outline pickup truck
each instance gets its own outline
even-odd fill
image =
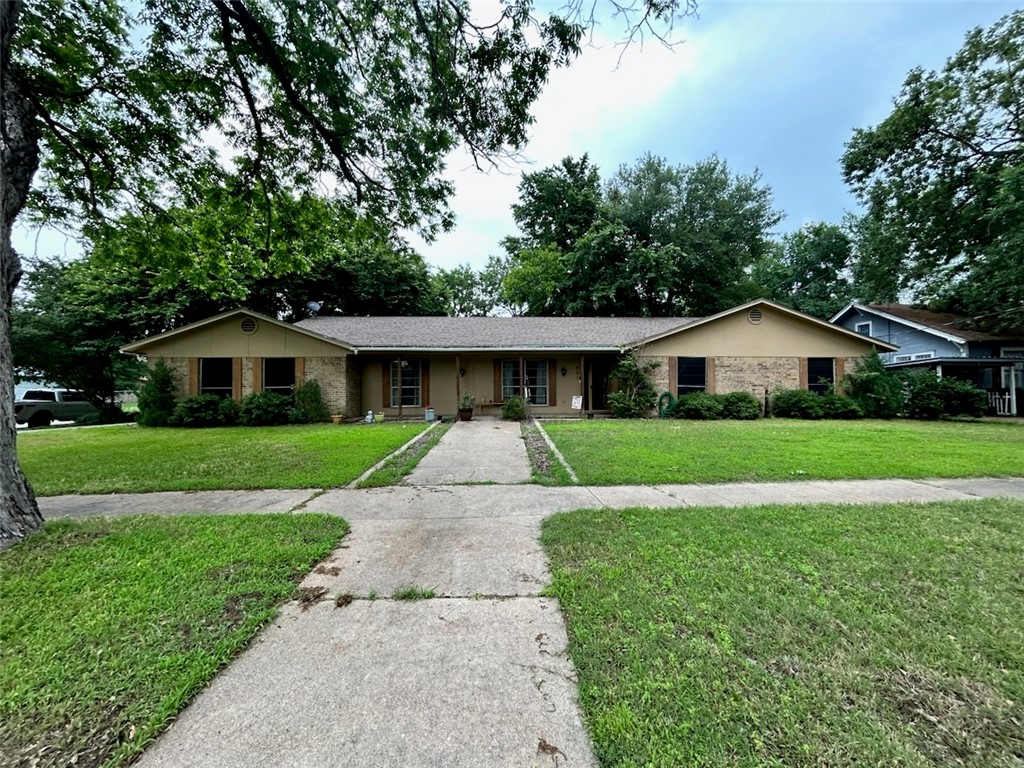
[[[22,397],[15,402],[14,408],[16,421],[20,423],[27,423],[29,427],[49,426],[52,421],[75,421],[85,416],[98,413],[97,409],[85,399],[81,393],[69,390],[51,389],[32,389],[26,391]]]

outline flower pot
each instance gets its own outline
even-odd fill
[[[331,421],[335,424],[341,424],[343,420],[343,416],[341,415],[332,415],[331,417]]]
[[[461,421],[471,421],[473,413],[473,408],[459,408],[457,412],[458,412],[458,416]]]

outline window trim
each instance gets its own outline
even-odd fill
[[[832,357],[809,357],[807,360],[807,387],[808,391],[822,394],[828,392],[829,387],[834,387],[836,383],[836,358]],[[818,375],[813,378],[811,373],[812,361],[826,361],[830,361],[830,367],[831,371],[829,377]],[[819,383],[820,379],[826,379],[826,384]]]
[[[297,383],[295,357],[263,357],[260,362],[260,386],[262,391],[267,392],[272,392],[287,396],[293,394]],[[267,386],[267,361],[283,361],[289,361],[292,375],[291,379],[292,383],[286,386]]]
[[[695,392],[707,392],[708,370],[708,358],[705,356],[681,356],[676,358],[676,397]],[[681,368],[683,361],[698,361],[702,361],[700,366],[702,373],[702,382],[700,385],[694,384],[686,384],[682,383]],[[691,363],[696,367],[697,363]]]
[[[234,399],[236,383],[235,378],[235,359],[230,357],[202,357],[198,359],[197,384],[197,394],[201,395],[208,394],[215,395],[224,399]],[[229,373],[227,386],[204,386],[204,371],[207,361],[226,361]]]
[[[935,354],[934,350],[925,352],[917,353],[912,353],[912,359],[913,361],[933,359],[935,358]]]
[[[548,407],[556,404],[554,373],[556,360],[552,358],[520,358],[498,358],[496,373],[498,377],[496,393],[499,397],[498,402],[505,402],[509,396],[518,395],[533,407]],[[543,371],[544,385],[529,384],[530,379],[527,370],[530,365],[535,366],[535,372]],[[533,393],[538,389],[543,389],[545,402],[537,402]],[[505,374],[507,369],[512,370],[511,383],[507,386]]]
[[[872,323],[869,319],[868,321],[860,322],[855,323],[854,329],[856,333],[862,334],[871,337],[873,336],[872,329]],[[861,331],[860,329],[865,326],[867,327],[867,332]]]

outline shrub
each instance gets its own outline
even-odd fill
[[[138,399],[139,412],[137,421],[144,426],[153,427],[167,427],[176,408],[176,396],[172,373],[163,360],[159,360],[150,372],[149,378],[140,391]]]
[[[222,398],[219,405],[218,411],[219,423],[224,426],[230,426],[235,425],[239,422],[240,414],[240,406],[236,401],[230,398]]]
[[[897,417],[904,411],[905,395],[901,380],[897,375],[886,369],[877,351],[873,350],[869,355],[858,362],[854,371],[843,377],[843,386],[848,396],[856,402],[865,417],[872,418],[889,419]]]
[[[705,420],[715,420],[723,418],[723,401],[721,397],[704,392],[692,392],[679,397],[672,410],[672,417],[682,419]]]
[[[172,426],[191,427],[205,427],[218,426],[222,424],[221,415],[222,398],[209,394],[190,396],[176,406],[169,421]]]
[[[522,421],[526,416],[525,400],[519,395],[508,396],[502,406],[501,413],[503,419],[509,420]]]
[[[239,409],[239,422],[246,426],[274,426],[286,424],[294,420],[296,416],[292,398],[275,392],[266,391],[253,393],[244,398]]]
[[[855,419],[862,418],[864,414],[858,403],[849,397],[845,397],[830,393],[820,397],[823,401],[822,406],[822,414],[823,418],[832,419]]]
[[[758,400],[748,392],[737,391],[719,395],[722,407],[722,419],[755,420],[761,416],[761,406]]]
[[[295,389],[294,398],[294,406],[300,423],[314,423],[325,422],[330,419],[330,412],[323,400],[321,388],[316,380],[312,379],[306,381]]]
[[[821,419],[824,411],[824,397],[816,393],[805,390],[779,390],[772,398],[772,415],[777,417],[807,419]]]
[[[917,369],[902,371],[900,375],[904,387],[906,400],[905,413],[907,417],[919,419],[937,419],[943,416],[953,416],[962,415],[976,417],[983,415],[987,406],[987,394],[969,382],[948,378],[939,378],[935,372],[930,370]]]
[[[655,407],[657,394],[650,380],[650,373],[661,363],[651,360],[643,360],[633,355],[624,355],[610,374],[609,379],[617,382],[618,388],[608,394],[608,401],[612,416],[616,418],[638,418],[648,415]]]
[[[951,416],[981,417],[988,407],[988,397],[986,392],[969,382],[956,379],[947,378],[942,380],[943,384],[944,414]]]

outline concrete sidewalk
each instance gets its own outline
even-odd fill
[[[539,595],[549,580],[548,563],[537,539],[543,518],[555,512],[577,508],[645,506],[666,508],[715,507],[802,502],[918,502],[1002,496],[1024,499],[1024,479],[908,480],[606,487],[563,487],[478,485],[380,488],[367,490],[224,492],[42,498],[39,502],[46,517],[153,513],[318,512],[344,516],[353,526],[337,550],[307,576],[303,585],[323,592],[311,606],[288,602],[252,645],[204,690],[136,764],[144,768],[284,766],[475,766],[565,768],[596,765],[578,706],[575,671],[567,652],[567,633],[557,602]],[[434,591],[436,598],[414,602],[391,599],[397,589],[411,586]]]
[[[479,416],[471,421],[457,421],[404,481],[402,485],[429,486],[475,483],[517,484],[531,482],[531,469],[519,423]]]

